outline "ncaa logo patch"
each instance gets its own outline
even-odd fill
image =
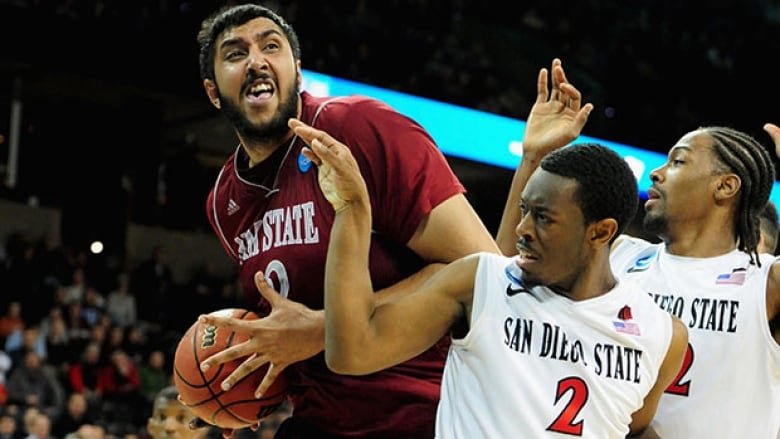
[[[312,161],[305,157],[302,152],[299,154],[297,162],[300,172],[304,173],[308,172],[312,165]]]
[[[656,254],[655,252],[651,254],[640,258],[635,261],[633,266],[628,269],[627,273],[641,272],[648,269],[651,261],[655,258]]]

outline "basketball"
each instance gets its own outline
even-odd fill
[[[254,397],[254,392],[264,377],[267,369],[265,365],[254,371],[227,391],[220,389],[220,383],[248,357],[241,358],[215,366],[204,372],[200,370],[200,362],[213,355],[227,348],[241,343],[248,339],[247,335],[214,326],[202,324],[196,321],[181,338],[174,355],[174,383],[180,395],[181,401],[190,408],[198,418],[220,428],[237,429],[251,426],[270,414],[286,399],[288,384],[284,374],[280,375],[260,399]],[[229,308],[210,313],[245,320],[259,318],[256,314],[245,309]]]

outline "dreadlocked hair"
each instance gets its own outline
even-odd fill
[[[758,243],[760,235],[760,227],[759,216],[769,199],[775,177],[775,170],[772,158],[762,144],[750,135],[728,127],[710,126],[699,129],[713,138],[712,150],[719,161],[739,176],[741,183],[737,214],[735,221],[739,250],[749,253],[751,262],[760,266],[760,261],[758,255]]]

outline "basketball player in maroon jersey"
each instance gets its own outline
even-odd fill
[[[250,341],[212,357],[206,364],[213,366],[236,357],[255,354],[224,383],[227,387],[264,363],[272,365],[258,390],[261,394],[280,373],[289,374],[293,415],[283,423],[276,435],[281,438],[376,437],[433,438],[435,413],[440,391],[441,374],[449,343],[447,336],[424,353],[400,365],[362,378],[330,373],[324,361],[323,277],[333,210],[318,186],[316,167],[300,153],[304,145],[286,125],[292,117],[326,131],[352,148],[370,187],[375,216],[370,265],[373,282],[383,299],[421,282],[444,263],[478,251],[499,252],[497,245],[464,196],[465,190],[428,133],[420,125],[381,102],[365,97],[319,98],[301,90],[300,46],[295,32],[285,20],[265,7],[247,4],[222,9],[204,21],[199,35],[201,76],[209,99],[232,123],[240,143],[221,170],[207,200],[207,215],[227,254],[238,263],[248,306],[266,316],[241,329],[252,336]],[[253,277],[260,271],[270,280],[279,294],[260,296]],[[232,328],[239,322],[208,320],[212,324]]]

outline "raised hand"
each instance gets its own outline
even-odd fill
[[[356,161],[350,150],[342,143],[338,141],[325,132],[314,128],[296,119],[291,119],[288,124],[293,131],[310,147],[303,151],[304,155],[315,163],[319,167],[318,175],[320,187],[324,195],[337,212],[354,203],[358,202],[368,205],[369,201],[366,185]]]
[[[560,60],[557,58],[553,60],[549,73],[544,67],[539,71],[537,83],[537,98],[531,110],[527,119],[523,141],[523,154],[542,157],[553,150],[568,144],[579,136],[593,108],[591,102],[582,106],[581,94],[578,89],[568,82]],[[548,72],[552,77],[552,89],[550,90],[548,82]]]

